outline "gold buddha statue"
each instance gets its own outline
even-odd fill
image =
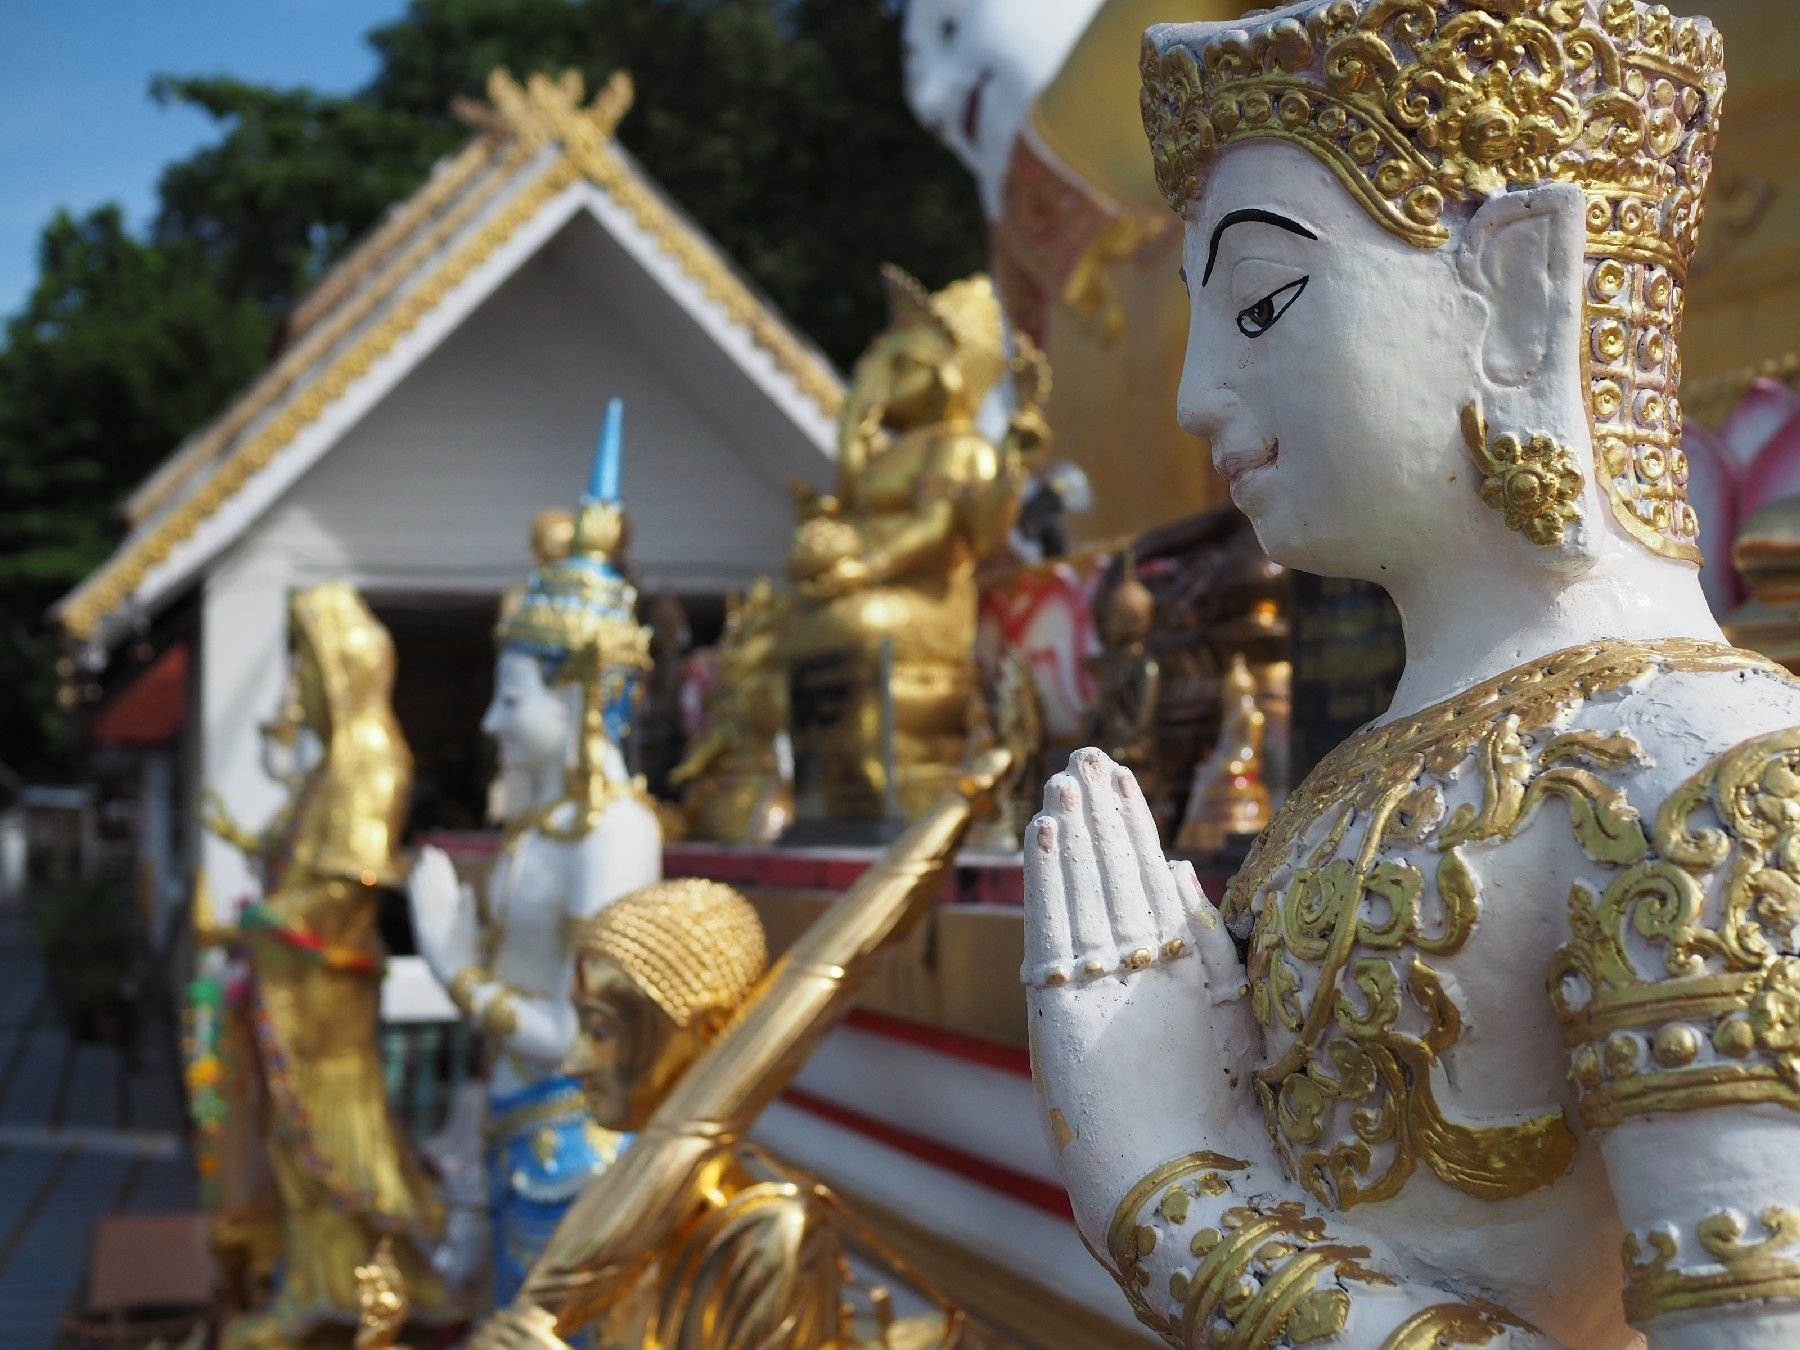
[[[1137,574],[1134,558],[1127,552],[1119,577],[1099,603],[1098,627],[1103,649],[1093,663],[1096,689],[1088,732],[1090,743],[1103,747],[1114,759],[1132,769],[1152,801],[1159,800],[1157,727],[1162,685],[1161,665],[1145,646],[1155,620],[1155,598]]]
[[[1262,767],[1267,718],[1259,703],[1257,682],[1242,652],[1235,652],[1222,682],[1220,734],[1215,750],[1198,766],[1175,846],[1179,852],[1196,855],[1216,854],[1235,836],[1240,839],[1256,835],[1270,822],[1271,797]]]
[[[895,1321],[886,1291],[868,1288],[862,1315],[850,1311],[858,1284],[843,1255],[848,1235],[922,1294],[932,1291],[863,1228],[830,1191],[743,1143],[744,1134],[846,1012],[877,955],[924,915],[979,809],[986,808],[1011,759],[1004,751],[985,752],[768,971],[761,923],[744,898],[722,884],[692,879],[657,884],[618,901],[588,923],[580,938],[575,1002],[581,1027],[570,1067],[584,1082],[590,1109],[599,1125],[637,1131],[633,1144],[578,1198],[511,1304],[488,1319],[470,1342],[478,1350],[549,1350],[591,1331],[601,1344],[687,1350],[763,1347],[938,1347],[959,1344],[963,1318],[940,1300],[940,1312]]]
[[[883,699],[891,699],[895,794],[904,813],[915,816],[951,781],[964,746],[968,703],[978,695],[974,651],[977,607],[976,564],[1004,541],[1017,511],[1027,463],[1048,437],[1035,401],[1025,397],[1001,445],[992,444],[976,427],[976,412],[1009,367],[995,294],[986,276],[967,278],[932,296],[913,278],[891,266],[883,269],[893,320],[859,361],[840,422],[836,493],[805,497],[787,571],[799,595],[780,647],[785,662],[850,653],[874,673],[886,648],[892,661],[886,690],[877,677],[864,680],[859,704],[844,714],[828,777],[827,794],[848,813],[877,811],[887,795]],[[1029,348],[1022,357],[1022,388],[1042,390],[1049,384],[1041,359]]]
[[[724,635],[717,649],[717,676],[707,699],[705,728],[670,775],[671,785],[683,788],[681,809],[690,838],[762,844],[773,842],[794,816],[791,772],[785,740],[788,718],[787,671],[776,659],[776,644],[787,605],[766,579],[758,581],[742,599],[729,603]]]
[[[357,1323],[360,1297],[354,1271],[384,1234],[395,1237],[394,1260],[412,1285],[414,1306],[426,1315],[442,1309],[446,1299],[421,1249],[441,1228],[441,1209],[433,1187],[390,1113],[378,1041],[378,1010],[383,954],[376,929],[382,892],[400,880],[395,853],[409,802],[412,762],[389,701],[395,666],[392,640],[352,588],[330,583],[297,594],[291,604],[296,696],[301,723],[323,745],[323,755],[297,790],[284,842],[266,853],[268,893],[244,911],[236,926],[251,976],[246,1004],[236,1011],[249,1033],[238,1043],[253,1053],[237,1070],[255,1077],[249,1091],[230,1094],[235,1102],[262,1101],[261,1141],[278,1202],[281,1257],[272,1302],[227,1326],[224,1344],[244,1347],[348,1344]],[[228,1208],[219,1217],[222,1232],[232,1232],[237,1217]],[[221,818],[230,838],[256,839]]]

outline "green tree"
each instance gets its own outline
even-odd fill
[[[68,727],[55,708],[57,642],[43,620],[46,608],[104,558],[116,537],[117,499],[191,429],[212,413],[265,359],[272,329],[268,316],[256,304],[231,298],[211,283],[190,249],[145,243],[128,234],[118,208],[108,206],[79,219],[59,213],[39,242],[39,277],[22,311],[7,324],[0,359],[0,649],[0,740],[4,759],[37,770],[67,744]]]
[[[891,259],[936,284],[979,268],[986,249],[977,200],[962,168],[911,120],[902,98],[898,4],[891,0],[414,0],[402,18],[371,33],[380,68],[369,89],[348,97],[262,87],[229,78],[158,79],[152,97],[201,108],[219,122],[219,139],[164,171],[158,214],[142,239],[127,232],[116,208],[51,222],[42,240],[39,282],[0,346],[0,691],[0,757],[41,770],[68,741],[52,697],[54,637],[44,628],[44,608],[99,564],[117,536],[119,500],[267,361],[284,314],[335,257],[469,134],[449,111],[455,97],[481,97],[489,71],[583,71],[592,88],[617,68],[633,73],[639,96],[620,140],[773,301],[838,363],[847,366],[883,320],[877,265]]]

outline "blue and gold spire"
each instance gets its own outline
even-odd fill
[[[617,743],[628,726],[631,700],[638,678],[649,668],[649,628],[638,623],[635,612],[637,591],[617,565],[625,535],[625,520],[619,498],[622,451],[623,402],[615,397],[608,405],[586,492],[575,515],[573,538],[565,555],[544,560],[531,576],[522,595],[501,618],[496,636],[503,647],[537,656],[554,682],[580,681],[596,687],[609,736]]]

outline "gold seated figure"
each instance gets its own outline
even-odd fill
[[[1027,459],[1048,440],[1036,404],[1047,392],[1047,375],[1035,352],[1027,350],[1021,404],[1003,444],[995,446],[975,426],[976,411],[1007,370],[998,306],[988,277],[969,277],[934,295],[891,266],[885,270],[893,321],[859,361],[840,425],[837,492],[832,497],[802,493],[802,517],[786,569],[800,596],[780,650],[787,663],[844,653],[861,658],[872,673],[885,644],[892,662],[884,693],[892,707],[894,791],[905,814],[915,817],[943,789],[964,749],[969,705],[979,695],[973,653],[977,613],[976,564],[1003,540],[1016,514]],[[848,814],[867,813],[887,797],[882,679],[867,678],[833,749],[828,796]]]
[[[788,731],[788,690],[786,669],[775,659],[775,644],[786,607],[766,579],[756,583],[742,601],[731,605],[719,649],[716,681],[707,699],[706,727],[671,774],[671,784],[682,789],[681,810],[691,838],[762,844],[773,843],[794,816],[790,766],[784,762],[782,740]]]

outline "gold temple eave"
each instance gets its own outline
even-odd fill
[[[322,316],[310,305],[312,323],[300,339],[172,466],[176,470],[139,500],[140,519],[165,508],[165,515],[145,525],[65,603],[57,618],[68,638],[94,639],[105,617],[124,603],[151,572],[311,426],[449,294],[561,192],[583,179],[607,194],[730,322],[741,330],[827,419],[836,420],[844,392],[839,378],[731,268],[713,245],[671,207],[612,143],[613,130],[631,103],[630,80],[618,75],[587,104],[574,71],[557,80],[535,74],[522,84],[499,69],[490,76],[482,137],[430,181],[346,263],[371,269],[366,280],[330,273],[322,284],[342,290],[344,302]],[[511,195],[459,247],[447,247],[459,232],[511,191]],[[520,188],[512,185],[545,146],[558,152]],[[393,242],[397,221],[415,223],[421,232],[409,246]],[[422,279],[407,289],[408,279],[428,267]],[[352,337],[386,303],[389,308]]]

